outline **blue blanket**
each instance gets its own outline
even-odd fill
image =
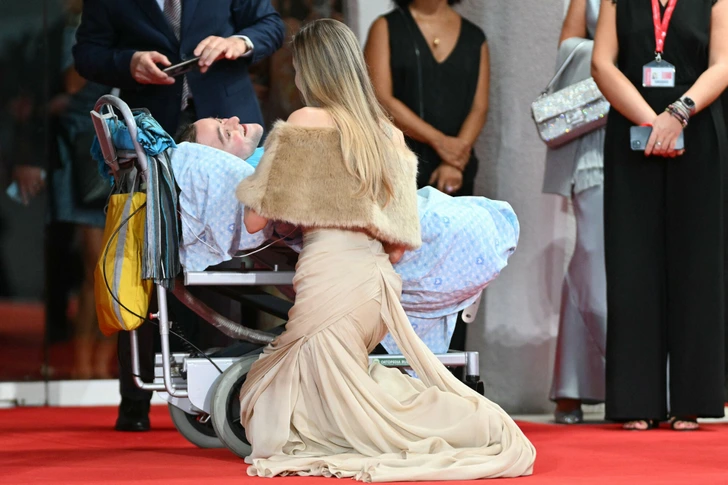
[[[422,230],[423,245],[418,251],[407,252],[395,268],[403,282],[402,304],[416,332],[433,352],[447,352],[458,312],[469,306],[506,265],[518,242],[519,228],[517,217],[508,203],[480,197],[451,197],[430,187],[418,190],[418,209]],[[243,226],[243,207],[235,197],[235,189],[240,181],[254,172],[254,167],[237,157],[213,148],[193,143],[182,143],[171,155],[175,179],[180,189],[179,203],[182,227],[180,250],[181,263],[189,271],[199,271],[228,260],[241,251],[257,248],[274,235],[275,227],[271,224],[264,231],[250,235]],[[382,343],[389,352],[398,353],[392,338],[388,335]],[[301,239],[292,236],[286,241],[293,249],[300,250]]]
[[[149,158],[157,156],[168,149],[177,147],[171,136],[166,133],[159,124],[150,114],[141,111],[135,113],[134,117],[137,127],[137,140]],[[118,150],[135,150],[127,125],[123,121],[108,119],[107,121],[113,144]],[[109,177],[109,171],[104,160],[103,154],[97,137],[95,137],[91,147],[91,155],[98,165],[99,171],[104,178]]]

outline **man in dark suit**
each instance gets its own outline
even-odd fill
[[[192,120],[208,117],[228,118],[234,116],[257,123],[263,122],[261,113],[248,72],[249,65],[273,54],[282,45],[284,34],[283,23],[269,0],[158,0],[86,0],[74,50],[76,68],[83,77],[102,84],[120,88],[122,98],[133,108],[146,107],[167,132],[173,135],[181,124],[180,115],[185,111]],[[160,69],[200,55],[199,69],[172,79]]]
[[[77,32],[77,41],[73,52],[77,71],[89,80],[121,89],[121,98],[132,108],[147,108],[166,131],[174,136],[179,127],[206,117],[229,118],[234,116],[263,125],[262,115],[248,71],[250,65],[272,54],[283,44],[284,25],[269,0],[85,0],[81,24]],[[150,428],[148,415],[151,393],[137,388],[132,378],[129,334],[123,331],[119,338],[120,387],[122,399],[115,428],[121,431],[144,431]],[[147,323],[139,328],[141,378],[150,380],[153,369],[153,350],[154,328]],[[163,68],[199,56],[198,68],[174,78],[164,73]],[[178,304],[180,321],[189,329],[195,327],[182,317],[183,310]],[[217,306],[214,301],[204,301],[211,306]],[[177,303],[170,297],[170,305]]]

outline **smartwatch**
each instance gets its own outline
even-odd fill
[[[685,96],[680,99],[683,104],[689,111],[691,115],[694,114],[696,106],[695,103],[690,97]]]

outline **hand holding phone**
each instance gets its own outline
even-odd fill
[[[200,57],[195,57],[190,59],[163,69],[163,72],[169,76],[174,77],[180,76],[193,70],[199,68],[199,61]]]
[[[155,51],[138,51],[133,54],[130,65],[130,71],[133,78],[140,84],[146,84],[165,85],[174,84],[174,79],[163,72],[158,65],[168,66],[172,63],[162,54]]]
[[[652,126],[632,126],[630,129],[630,148],[634,151],[645,151],[647,144],[652,132]],[[680,132],[677,140],[675,146],[676,151],[684,150],[684,132]]]

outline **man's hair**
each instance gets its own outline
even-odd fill
[[[413,0],[394,0],[394,3],[398,5],[401,8],[405,8],[412,3]],[[461,0],[448,0],[448,5],[453,5],[457,4],[461,2]]]
[[[193,122],[183,126],[179,129],[175,138],[176,143],[188,142],[197,143],[197,137],[196,126]]]

